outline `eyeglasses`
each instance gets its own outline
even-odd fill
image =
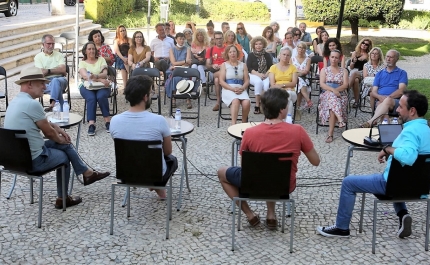
[[[43,44],[50,45],[55,45],[55,43],[45,43]]]
[[[362,45],[364,45],[368,47],[371,45],[368,43],[364,43],[363,41]]]
[[[243,30],[243,28],[237,28],[237,30]]]
[[[143,38],[143,36],[136,36],[135,38],[137,39],[138,38]]]
[[[238,68],[237,66],[234,67],[236,77],[238,74],[238,70],[237,72]]]
[[[215,40],[223,40],[223,38],[215,38]]]
[[[378,55],[379,57],[379,53],[377,52],[372,52],[371,55]]]

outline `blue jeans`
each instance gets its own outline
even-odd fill
[[[52,77],[54,78],[49,78],[50,82],[47,86],[45,93],[49,93],[50,95],[50,99],[55,101],[56,100],[60,101],[59,102],[61,107],[61,111],[62,111],[63,103],[64,102],[63,97],[63,93],[65,92],[68,83],[66,78],[64,77]]]
[[[384,195],[386,188],[386,182],[382,174],[378,173],[377,174],[367,175],[352,175],[348,176],[343,180],[341,188],[339,203],[336,221],[336,226],[341,229],[349,229],[350,220],[351,220],[355,202],[356,193],[366,193],[379,194]],[[402,210],[407,210],[406,206],[404,202],[400,203],[393,203],[396,213]]]
[[[66,164],[65,174],[66,184],[66,192],[68,189],[68,185],[70,177],[70,161],[72,165],[76,174],[79,175],[85,172],[88,168],[84,163],[79,157],[75,149],[69,144],[59,144],[51,140],[45,141],[42,153],[38,157],[33,160],[33,171],[36,172],[44,171],[63,163]],[[62,184],[61,169],[56,169],[57,187],[57,196],[61,198],[62,196]]]
[[[103,117],[108,117],[110,116],[109,109],[109,103],[108,98],[110,94],[110,88],[104,88],[97,90],[90,90],[86,89],[82,84],[79,88],[81,96],[86,100],[87,108],[87,121],[96,121],[97,102],[101,110]]]

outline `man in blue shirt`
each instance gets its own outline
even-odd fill
[[[302,33],[301,40],[303,42],[307,45],[306,53],[309,55],[312,51],[311,51],[310,47],[312,44],[312,38],[310,34],[311,33],[306,32],[307,25],[305,25],[307,24],[303,22],[299,24],[299,28]]]
[[[430,154],[430,129],[424,117],[428,109],[428,101],[426,97],[415,90],[405,91],[399,102],[399,106],[396,110],[402,118],[404,122],[404,127],[401,133],[394,141],[392,146],[385,147],[379,153],[377,158],[380,163],[388,162],[383,173],[379,173],[359,176],[350,175],[345,178],[342,183],[336,221],[335,225],[328,227],[317,227],[317,232],[322,235],[328,237],[349,237],[350,233],[349,226],[355,202],[356,193],[362,193],[385,194],[385,190],[392,159],[393,157],[403,165],[413,165],[419,154]],[[407,210],[405,203],[394,203],[394,208],[399,218],[399,229],[397,233],[397,237],[404,238],[410,236],[412,232],[411,228],[412,219]]]
[[[408,81],[407,72],[397,67],[396,64],[401,54],[395,50],[389,50],[386,55],[386,68],[376,74],[370,96],[371,107],[373,110],[375,98],[381,103],[377,107],[372,118],[361,125],[361,127],[367,128],[371,126],[375,119],[386,113],[397,110],[399,100],[407,86]]]

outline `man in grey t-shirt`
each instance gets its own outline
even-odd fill
[[[113,117],[110,126],[110,133],[113,138],[118,138],[130,140],[155,141],[162,141],[162,149],[163,155],[162,159],[163,179],[166,182],[177,169],[177,159],[172,154],[172,146],[170,129],[164,117],[152,113],[147,111],[150,107],[151,102],[150,89],[153,83],[152,79],[147,76],[136,76],[129,79],[125,88],[124,92],[126,100],[130,102],[130,106],[129,110]],[[165,190],[155,190],[161,199],[166,198]],[[168,157],[170,161],[174,161],[172,166],[166,164],[165,157]]]
[[[67,165],[66,170],[66,191],[69,182],[70,174],[70,163],[71,163],[77,175],[83,174],[84,185],[88,185],[109,176],[110,172],[101,173],[91,170],[80,158],[76,151],[71,144],[70,136],[56,124],[48,122],[43,109],[40,103],[34,99],[41,97],[46,89],[46,83],[50,81],[45,78],[41,69],[34,67],[22,70],[20,79],[14,83],[21,86],[20,92],[11,102],[6,112],[4,126],[7,129],[20,130],[25,130],[29,144],[32,157],[33,172],[40,172],[48,170],[62,164]],[[62,184],[61,169],[57,169],[57,199],[54,207],[60,210],[63,206],[62,193]],[[78,204],[83,200],[78,196],[66,196],[66,207]],[[45,142],[40,132],[41,130],[45,137],[50,139]]]

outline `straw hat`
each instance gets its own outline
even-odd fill
[[[191,91],[194,87],[194,82],[191,80],[182,80],[178,82],[176,86],[177,91],[176,94],[185,94],[191,92]]]
[[[46,82],[44,83],[49,83],[49,80],[45,78],[43,74],[41,69],[38,68],[33,66],[22,70],[21,73],[20,79],[14,82],[18,85],[19,85],[24,82],[37,80],[44,81]]]

